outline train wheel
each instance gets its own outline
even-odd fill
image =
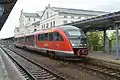
[[[47,54],[49,54],[51,58],[55,58],[56,60],[56,56],[55,52],[51,51],[48,51],[50,52]]]
[[[14,48],[18,48],[15,44],[14,47]]]
[[[46,55],[49,56],[50,56],[49,53],[49,51],[47,49]]]

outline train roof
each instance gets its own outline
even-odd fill
[[[44,30],[38,31],[33,33],[25,34],[25,36],[27,36],[37,34],[41,33],[54,32],[56,28],[57,29],[60,29],[64,31],[70,29],[75,29],[80,30],[80,29],[74,26],[68,25],[64,25],[62,26],[58,26]]]
[[[44,30],[39,31],[32,33],[22,35],[14,36],[17,38],[18,37],[29,36],[41,33],[54,32],[56,28],[57,29],[60,29],[64,31],[71,29],[73,29],[80,30],[80,29],[74,26],[68,25],[60,25],[62,26],[58,26]]]
[[[80,30],[80,29],[74,26],[68,25],[62,25],[64,26],[59,26],[54,28],[59,28],[65,31],[65,30],[72,29],[76,29]]]
[[[23,37],[25,35],[17,35],[15,36],[14,37],[14,38]]]

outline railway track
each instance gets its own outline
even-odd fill
[[[10,49],[4,48],[2,48],[6,54],[10,56],[10,58],[15,62],[15,66],[16,64],[17,66],[25,78],[27,80],[67,80],[65,78],[48,69],[44,66],[44,67],[39,64],[35,62],[30,60],[31,59],[26,58],[23,56],[19,55],[14,52],[9,50]]]
[[[98,73],[103,75],[102,77],[103,79],[107,80],[105,79],[114,80],[120,80],[120,70],[116,69],[115,69],[101,65],[90,63],[86,61],[81,62],[83,61],[80,62],[76,61],[78,62],[67,61],[63,61],[62,64],[65,65],[63,64],[67,65],[66,64],[69,66],[75,66],[73,67],[81,70],[81,68],[94,73],[94,71],[97,76],[98,74]],[[103,77],[104,77],[105,78],[103,78]]]
[[[98,73],[105,75],[103,76],[109,78],[111,80],[120,80],[120,70],[111,68],[110,67],[106,67],[101,65],[93,64],[86,61],[87,62],[77,62],[79,61],[75,62],[69,61],[65,61],[64,60],[63,65],[67,63],[69,67],[71,65],[69,65],[70,63],[73,67],[74,65],[74,68],[78,68],[76,69],[82,68],[86,70]],[[104,79],[106,80],[106,78]],[[59,61],[59,60],[58,59],[58,61]]]
[[[79,65],[79,66],[88,70],[92,70],[92,71],[100,73],[106,76],[107,77],[111,78],[113,80],[113,79],[118,80],[120,80],[120,70],[110,68],[98,65],[92,64],[90,64],[86,63],[88,64],[81,63],[77,65]]]

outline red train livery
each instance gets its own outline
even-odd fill
[[[88,50],[86,37],[83,31],[80,29],[74,26],[66,25],[68,26],[62,26],[51,28],[52,29],[42,30],[34,33],[23,35],[15,36],[15,46],[18,47],[26,48],[42,52],[47,54],[53,57],[59,56],[60,57],[86,57],[88,54]]]

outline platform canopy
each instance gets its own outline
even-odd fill
[[[15,5],[17,0],[0,0],[0,30],[1,30],[9,15],[14,6]]]
[[[73,25],[79,27],[77,28],[81,28],[85,30],[85,31],[89,31],[94,30],[92,31],[98,30],[103,31],[104,30],[111,29],[115,29],[115,26],[114,25],[120,22],[120,11],[116,12],[115,12],[103,15],[91,18],[83,20],[78,21],[73,23],[69,23],[65,25]]]

